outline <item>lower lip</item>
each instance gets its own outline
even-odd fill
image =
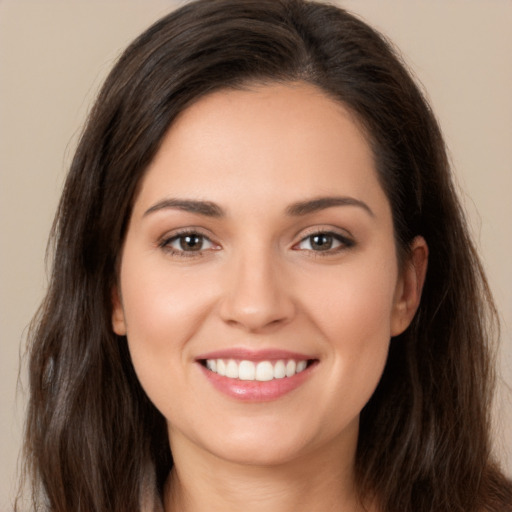
[[[262,402],[276,400],[288,394],[300,386],[310,377],[312,370],[316,363],[308,365],[305,370],[292,376],[268,381],[247,381],[225,377],[209,370],[200,364],[200,368],[209,381],[217,390],[230,397],[240,401],[255,402]]]

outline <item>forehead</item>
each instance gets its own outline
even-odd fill
[[[139,197],[145,203],[160,195],[185,196],[222,202],[229,202],[250,192],[251,199],[269,202],[278,198],[283,202],[291,202],[313,196],[325,196],[334,192],[357,196],[382,195],[375,169],[373,154],[362,129],[348,109],[316,87],[305,83],[257,85],[243,89],[222,90],[205,96],[180,114],[167,133],[155,158],[149,167],[142,182]]]

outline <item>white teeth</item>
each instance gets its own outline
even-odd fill
[[[307,365],[307,362],[303,360],[302,360],[298,362],[296,368],[296,373],[300,373],[300,372],[304,371]]]
[[[223,360],[222,359],[218,359],[217,362],[216,367],[217,365],[217,373],[222,376],[225,376],[226,374],[226,366]]]
[[[239,371],[237,363],[233,360],[229,360],[227,365],[226,368],[226,376],[230,378],[238,378],[239,376]]]
[[[289,377],[293,376],[296,372],[296,362],[292,360],[289,360],[286,365],[286,376]]]
[[[251,361],[247,361],[245,360],[240,362],[239,367],[239,380],[255,380],[256,370],[256,365]]]
[[[286,369],[284,361],[279,360],[281,361],[277,361],[274,367],[274,378],[279,379],[284,378],[286,375]]]
[[[256,369],[256,381],[269,381],[273,379],[274,375],[272,363],[268,361],[262,361],[257,364]]]
[[[210,371],[229,378],[238,379],[246,381],[259,381],[263,382],[292,376],[305,370],[307,366],[307,361],[303,360],[298,361],[292,360],[285,361],[279,360],[274,362],[268,361],[261,361],[257,363],[247,360],[237,361],[232,359],[228,360],[218,359],[207,359],[206,366]]]

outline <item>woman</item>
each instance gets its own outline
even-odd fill
[[[106,81],[84,131],[66,183],[54,230],[55,253],[51,287],[32,329],[31,392],[26,439],[28,467],[49,511],[203,510],[502,511],[511,509],[512,487],[490,456],[489,405],[493,389],[490,337],[495,314],[488,288],[452,185],[443,140],[428,105],[395,54],[377,33],[347,13],[332,6],[295,0],[208,0],[188,4],[151,27],[126,50]]]

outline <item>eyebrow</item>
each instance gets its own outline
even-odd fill
[[[339,206],[354,206],[359,207],[366,211],[371,217],[375,216],[372,210],[365,202],[351,197],[341,196],[330,196],[315,198],[310,200],[297,202],[292,204],[286,208],[286,214],[292,216],[302,216],[317,212],[329,208]],[[209,217],[220,218],[225,216],[224,210],[214,202],[173,198],[168,198],[158,202],[145,211],[143,216],[165,209],[176,209]]]
[[[295,203],[289,206],[286,211],[287,214],[293,216],[301,216],[309,214],[332,207],[341,206],[354,206],[359,207],[366,211],[371,217],[376,216],[369,206],[364,202],[355,198],[342,196],[329,196],[327,197],[321,197],[310,200]]]
[[[189,200],[172,198],[168,198],[158,202],[145,211],[144,216],[146,216],[154,212],[166,209],[176,209],[205,216],[218,218],[226,215],[223,209],[215,203],[208,201]]]

